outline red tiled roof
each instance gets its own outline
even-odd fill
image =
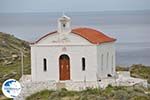
[[[103,43],[116,41],[116,39],[112,38],[107,36],[101,32],[90,28],[76,28],[72,30],[72,33],[76,34],[84,38],[93,44],[99,44]],[[52,34],[57,33],[57,31],[56,31],[49,33],[45,35],[36,41],[35,43],[37,43],[44,38]]]
[[[77,29],[73,29],[72,32],[76,34],[81,36],[82,37],[88,40],[89,41],[94,44],[98,44],[108,42],[112,42],[117,40],[113,38],[111,38],[105,35],[101,32],[90,28],[75,28]]]

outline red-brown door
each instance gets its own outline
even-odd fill
[[[70,61],[69,56],[65,55],[61,55],[59,59],[59,68],[60,74],[59,72],[60,78],[60,80],[70,80]]]

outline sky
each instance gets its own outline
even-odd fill
[[[16,13],[33,12],[74,12],[91,11],[116,11],[126,10],[130,11],[131,10],[150,10],[150,0],[0,0],[0,13]]]

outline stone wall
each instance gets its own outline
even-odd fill
[[[109,84],[113,86],[129,86],[138,85],[143,86],[147,88],[148,84],[147,85],[147,80],[145,80],[137,78],[130,77],[130,74],[131,73],[123,71],[125,72],[121,72],[117,73],[118,75],[119,76],[115,78],[113,77],[103,79],[100,81],[70,81],[72,80],[68,81],[63,81],[59,82],[53,81],[42,81],[44,82],[40,81],[36,82],[31,80],[31,75],[26,75],[21,78],[20,81],[22,88],[22,90],[19,96],[13,100],[25,100],[26,97],[30,96],[30,95],[40,91],[43,90],[47,89],[50,90],[54,90],[58,89],[65,88],[68,90],[74,90],[79,91],[83,90],[87,88],[100,88],[105,89]]]

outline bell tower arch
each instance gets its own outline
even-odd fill
[[[63,14],[63,16],[58,19],[58,33],[63,34],[67,34],[71,32],[71,25],[70,27],[71,22],[71,18]]]

